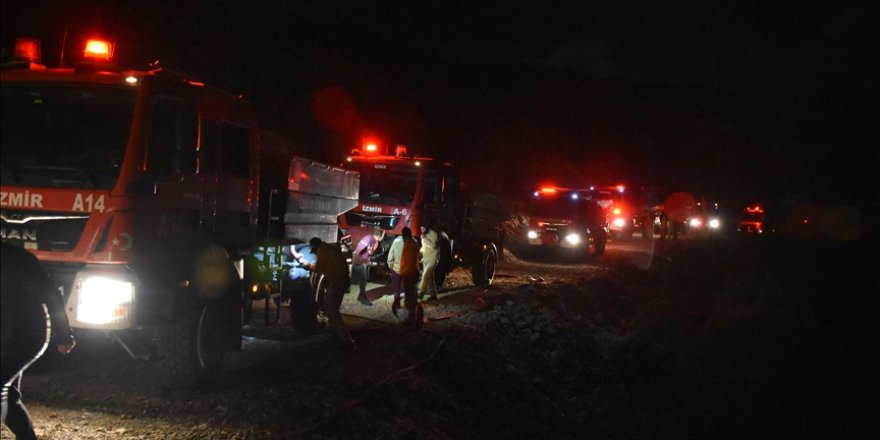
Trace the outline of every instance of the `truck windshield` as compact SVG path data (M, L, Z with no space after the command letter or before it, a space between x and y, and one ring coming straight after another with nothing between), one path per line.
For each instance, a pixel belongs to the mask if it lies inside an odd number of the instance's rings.
M413 202L418 182L419 170L415 169L389 166L378 169L371 164L361 167L360 190L359 200L363 203L402 206L409 206Z
M575 200L568 197L560 196L554 197L544 197L532 199L530 207L530 213L532 216L550 219L570 219L577 214L582 206L583 201L579 200Z
M80 85L11 84L4 83L2 89L2 106L0 112L2 119L2 141L0 145L0 177L2 185L65 188L112 188L118 176L130 129L136 96L134 89L87 87Z

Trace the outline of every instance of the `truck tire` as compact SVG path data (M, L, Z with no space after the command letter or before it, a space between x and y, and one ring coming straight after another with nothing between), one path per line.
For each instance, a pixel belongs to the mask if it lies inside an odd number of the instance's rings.
M299 286L291 291L291 303L290 310L292 326L298 333L308 335L314 334L320 331L321 327L317 319L318 307L315 291L310 285Z
M452 269L452 244L448 238L441 237L438 243L439 253L439 260L434 272L436 286L439 291L444 284L445 280Z
M252 296L250 290L250 283L245 283L244 287L246 287L242 289L242 308L243 306L242 315L242 323L245 325L249 324L252 320L253 306L252 300L253 302Z
M494 279L496 263L497 263L497 254L495 248L489 245L479 258L475 259L472 268L472 280L475 286L479 286L490 285Z
M224 334L223 303L214 301L188 305L186 310L177 321L160 328L158 340L162 360L159 364L164 384L170 387L197 387L213 383L217 378L224 355L222 335Z
M604 253L607 241L607 236L603 231L598 232L594 238L593 246L594 254L598 256L599 255L603 255Z

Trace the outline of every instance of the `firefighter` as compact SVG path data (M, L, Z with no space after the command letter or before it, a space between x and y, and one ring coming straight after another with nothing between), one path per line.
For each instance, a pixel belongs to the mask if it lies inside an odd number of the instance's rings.
M366 292L366 288L369 278L369 272L372 256L378 248L381 241L385 234L383 230L376 228L373 233L365 236L359 241L353 253L352 260L352 281L358 282L359 290L358 300L361 304L372 307L372 303L367 296Z
M402 230L403 243L400 262L400 273L402 281L404 294L404 306L407 312L406 316L401 321L406 325L421 326L420 308L417 297L416 287L419 277L418 263L419 255L419 245L412 237L411 230L405 226Z
M344 296L351 284L347 261L338 246L323 242L319 237L313 237L309 242L311 250L316 256L316 261L311 269L323 276L323 282L326 288L323 300L323 310L328 320L328 329L331 333L335 341L354 350L355 344L342 319L339 311Z
M422 266L422 275L418 290L420 300L429 295L429 300L437 300L437 288L434 275L439 259L439 252L438 245L439 237L436 230L426 224L421 227L421 238L422 242L420 251Z
M59 353L66 355L74 348L75 342L64 308L63 298L55 285L42 269L37 259L30 253L18 247L2 243L2 253L0 257L0 297L2 301L2 342L0 342L2 381L2 419L18 439L36 439L31 418L21 400L20 386L23 372L44 353L51 337Z
M387 261L388 267L391 272L391 282L393 299L392 311L396 317L397 315L397 311L399 308L402 291L401 286L402 282L402 278L400 274L401 257L404 240L402 234L393 240L388 252Z

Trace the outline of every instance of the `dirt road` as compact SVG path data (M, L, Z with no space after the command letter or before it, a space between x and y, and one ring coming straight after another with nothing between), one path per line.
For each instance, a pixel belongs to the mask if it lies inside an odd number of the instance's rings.
M373 307L362 306L348 294L342 310L359 347L354 353L335 348L324 336L299 336L290 327L283 307L279 323L272 307L268 327L258 303L241 352L227 355L220 384L205 390L166 390L155 385L150 365L129 360L119 348L84 333L77 351L58 368L38 367L25 376L24 393L42 439L76 439L476 438L806 438L857 437L869 433L872 396L867 390L874 377L877 324L865 307L876 293L877 279L867 249L861 245L685 240L675 243L637 241L611 244L605 256L586 262L536 262L504 257L495 284L486 290L472 287L465 272L455 272L439 302L427 303L425 330L415 332L397 325L382 285L372 284Z

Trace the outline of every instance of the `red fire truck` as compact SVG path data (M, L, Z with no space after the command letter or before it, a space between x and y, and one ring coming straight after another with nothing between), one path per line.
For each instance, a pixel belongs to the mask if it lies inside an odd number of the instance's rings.
M148 70L122 70L112 64L113 46L104 40L89 40L79 61L74 67L46 68L40 61L39 41L23 38L16 42L13 61L2 65L2 161L0 165L0 213L3 241L19 245L35 254L62 289L73 329L102 330L135 358L156 360L168 384L192 385L210 381L219 369L225 352L241 349L243 258L254 245L258 230L260 166L258 126L250 105L243 99L156 64ZM336 211L332 213L334 240Z
M528 206L528 226L525 232L527 244L532 247L560 248L584 254L588 253L590 246L596 255L604 254L607 239L607 223L601 206L591 199L591 193L589 189L568 188L546 185L532 193Z
M754 234L759 235L764 233L765 211L758 203L753 206L747 206L741 213L737 230L738 232L750 235Z
M428 222L441 232L441 259L434 274L438 286L442 286L447 274L458 265L471 268L473 282L477 285L489 284L493 280L498 257L503 248L504 235L503 222L510 218L510 210L502 200L494 194L466 186L453 166L427 157L409 156L405 145L396 145L394 155L384 154L372 143L348 157L344 166L359 172L361 177L359 202L357 207L338 217L341 234L350 236L353 244L377 227L387 232L382 247L386 251L394 237L400 234L404 226L409 227L417 238L421 234L420 226Z
M636 232L645 240L653 239L653 234L649 207L645 207L641 199L623 185L613 186L594 186L590 187L591 198L605 210L610 234L612 239L631 239Z

